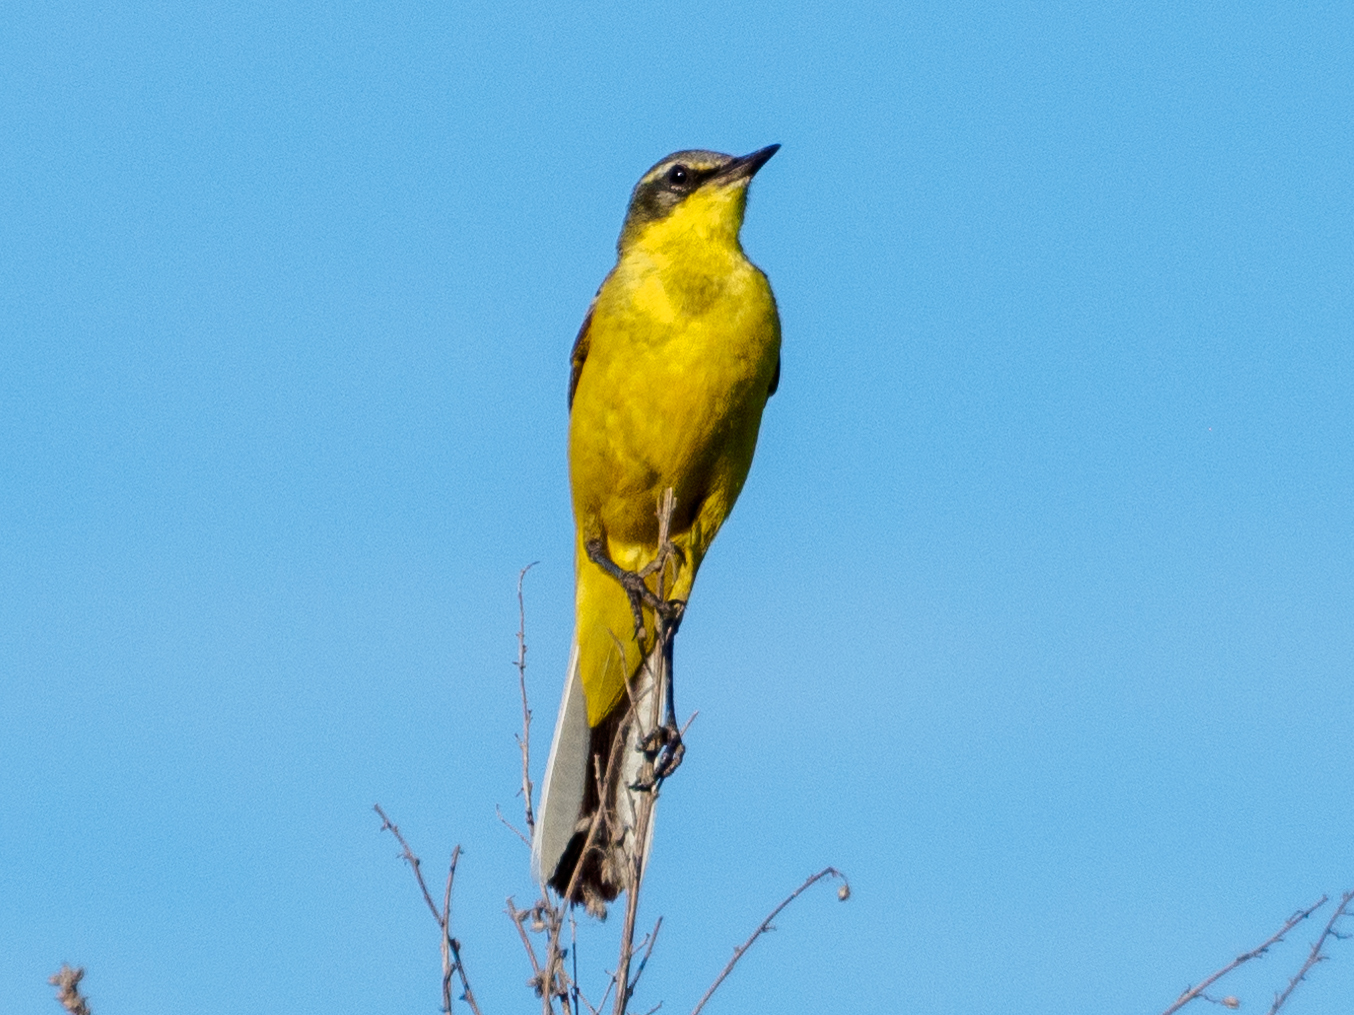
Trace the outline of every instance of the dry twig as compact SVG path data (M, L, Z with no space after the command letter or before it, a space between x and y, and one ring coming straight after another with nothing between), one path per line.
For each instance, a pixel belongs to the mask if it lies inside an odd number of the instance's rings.
M83 967L72 967L64 962L59 971L50 978L48 982L57 988L56 999L70 1015L92 1015L87 1001L80 992L79 984L85 973Z
M518 740L522 762L522 783L521 792L523 797L528 846L534 833L535 821L532 799L534 790L530 774L529 740L532 715L529 707L525 681L526 665L525 618L523 584L527 572L539 562L534 562L521 569L517 583L517 597L519 609L518 654L516 664L518 670L523 722L523 732Z
M736 948L733 956L693 1009L691 1015L698 1015L715 991L728 976L741 958L762 934L773 929L772 921L800 895L815 883L827 877L839 878L842 883L838 890L838 899L845 902L850 896L849 883L844 874L832 867L828 867L811 876L777 906L769 914L742 945Z
M643 955L630 985L630 993L633 994L646 967L655 946L664 917L659 916L652 931L640 944L644 949Z
M495 811L499 821L509 830L530 850L531 848L531 840L519 829L508 820L498 805L495 805Z
M1265 954L1272 946L1281 941L1290 930L1309 916L1328 901L1328 896L1324 895L1309 908L1294 913L1285 923L1282 928L1258 947L1239 956L1195 987L1186 989L1174 1003L1164 1011L1161 1015L1172 1015L1193 1000L1204 996L1204 991L1215 982L1246 962ZM1224 999L1221 1003L1235 999Z
M427 887L421 871L421 861L412 850L398 828L387 816L380 805L376 804L374 809L382 821L382 831L390 830L402 848L401 856L411 867L426 904L437 922L441 931L443 1011L450 1015L452 1008L452 976L459 976L462 984L463 998L475 1015L482 1015L468 981L460 952L460 943L450 935L450 906L453 883L461 849L458 844L454 849L450 860L442 908L438 908Z
M536 995L547 998L547 1013L549 1009L548 982L524 924L527 917L532 917L534 929L544 930L546 925L541 918L539 902L533 909L518 910L513 897L509 896L506 902L506 911L518 932L533 969L533 975L528 982Z
M529 984L542 1001L542 1015L553 1015L557 999L564 1015L574 1015L582 998L576 984L565 971L566 950L560 944L565 918L564 907L554 901L546 890L532 907L518 910L514 898L508 897L506 912L516 928L533 970ZM519 571L517 590L519 613L517 667L522 717L522 731L516 738L521 759L521 785L519 792L522 797L524 818L527 831L525 835L514 826L498 811L499 820L511 830L530 848L535 829L534 786L530 776L530 732L532 717L526 686L526 666L525 615L523 586L526 573L537 564L533 562ZM544 959L538 956L530 933L542 933L546 939ZM529 933L526 923L529 918L531 925Z
M1335 925L1340 918L1347 915L1349 905L1354 899L1354 891L1344 892L1338 906L1318 939L1313 945L1306 961L1281 994L1277 995L1267 1015L1275 1015L1283 1006L1298 984L1304 980L1308 972L1319 962L1324 960L1328 957L1322 954L1322 950L1328 938L1345 939L1350 935L1341 934L1335 930Z

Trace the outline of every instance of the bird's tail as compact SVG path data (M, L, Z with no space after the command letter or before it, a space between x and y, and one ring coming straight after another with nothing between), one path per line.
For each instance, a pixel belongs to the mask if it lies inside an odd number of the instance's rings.
M652 843L655 788L636 788L644 776L645 756L642 744L661 723L666 689L660 682L669 678L658 647L629 681L627 697L595 727L589 727L580 673L580 655L576 635L544 779L533 841L533 868L538 879L575 903L583 903L594 916L605 917L606 905L629 886L632 871L642 877Z

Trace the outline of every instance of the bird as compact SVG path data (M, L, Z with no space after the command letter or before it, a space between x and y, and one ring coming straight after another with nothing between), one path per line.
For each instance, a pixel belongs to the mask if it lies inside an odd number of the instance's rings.
M700 565L744 486L752 462L765 406L780 384L781 329L776 301L767 276L746 257L740 239L750 181L781 146L771 145L739 157L706 150L683 150L667 156L645 172L633 189L617 245L617 261L592 300L571 352L567 402L569 475L575 527L575 631L531 846L536 879L603 919L607 904L627 888L624 861L638 855L647 863L652 825L635 828L639 749L630 704L650 693L667 695L666 744L678 743L670 688L653 688L653 657L672 646L658 643L658 613L674 633ZM667 497L667 533L660 533L660 503Z

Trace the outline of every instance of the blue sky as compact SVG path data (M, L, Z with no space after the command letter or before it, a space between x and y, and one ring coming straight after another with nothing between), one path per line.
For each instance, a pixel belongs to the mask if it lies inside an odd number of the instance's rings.
M567 356L640 173L672 149L784 147L754 182L743 241L775 285L784 324L784 371L741 502L706 563L678 644L678 708L698 711L684 768L665 790L644 910L665 928L636 1003L687 1011L761 915L813 870L835 863L853 878L849 905L825 891L800 899L706 1010L1153 1012L1323 893L1354 887L1354 350L1354 13L1348 5L694 3L680 5L6 4L0 20L0 1010L54 1012L45 978L64 960L85 964L96 1013L434 1011L439 1001L436 931L370 806L381 801L434 869L463 844L453 922L486 1010L524 1010L527 968L502 902L531 895L526 852L493 813L516 813L515 582L525 563L537 764L543 760L571 632L571 532L564 456ZM1342 943L1287 1005L1292 1014L1347 1010L1354 991L1354 944ZM1313 927L1232 981L1251 1011L1297 969ZM615 926L587 931L582 966L598 989Z

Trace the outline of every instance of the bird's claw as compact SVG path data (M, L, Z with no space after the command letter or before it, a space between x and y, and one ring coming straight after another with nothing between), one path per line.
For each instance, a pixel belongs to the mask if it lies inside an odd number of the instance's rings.
M662 600L648 586L645 579L656 571L670 553L684 560L683 552L669 540L664 543L657 558L639 572L623 569L611 559L602 539L591 539L584 545L588 558L620 584L627 596L634 621L636 640L642 643L647 633L643 612L645 606L666 622L669 635L675 634L686 604L681 599Z
M685 749L680 731L673 723L666 723L648 734L641 743L640 748L653 766L653 779L657 781L667 778L679 767L684 756Z
M630 785L630 789L641 792L648 792L657 788L661 782L674 773L680 765L684 755L685 748L683 743L679 740L673 744L663 747L654 755L652 763L652 776L642 777Z

